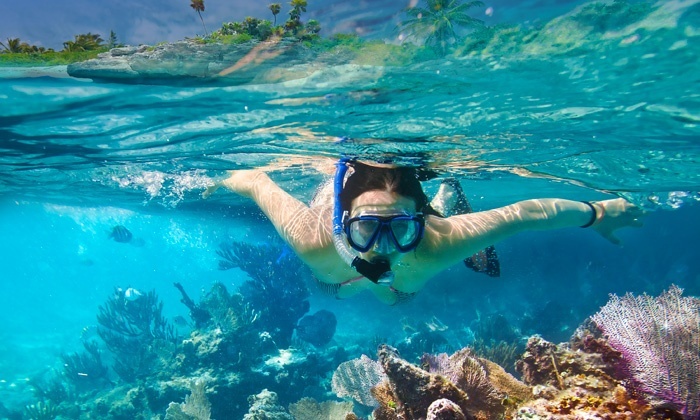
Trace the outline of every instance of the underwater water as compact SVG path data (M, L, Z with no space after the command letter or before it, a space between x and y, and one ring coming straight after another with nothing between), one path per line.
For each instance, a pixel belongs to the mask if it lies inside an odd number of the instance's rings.
M98 309L126 289L156 292L177 344L198 328L174 283L180 283L194 301L201 302L219 282L232 294L244 289L251 274L240 268L220 270L222 244L244 243L262 250L255 264L297 267L266 218L249 200L221 190L206 200L200 195L230 169L262 168L295 197L310 202L319 184L331 178L335 159L344 154L411 165L423 164L459 180L476 212L531 198L558 197L584 201L622 197L648 211L642 228L619 231L622 246L613 245L589 229L523 233L496 244L502 275L495 279L457 265L431 280L415 299L403 305L385 306L368 294L341 301L324 295L302 270L273 280L274 288L308 287L308 315L324 309L333 313L338 325L330 343L314 346L296 337L273 351L264 349L236 368L265 371L272 353L296 346L300 353L326 352L315 378L305 378L303 391L290 389L286 379L246 383L231 407L215 409L239 419L248 409L246 397L270 388L289 404L304 396L333 399L327 380L340 362L374 352L378 343L390 343L411 356L427 350L453 352L469 344L488 319L506 323L521 344L533 333L555 343L567 341L581 323L605 305L611 293L659 294L674 284L684 289L684 296L700 296L700 103L698 98L700 13L698 1L663 1L642 18L610 28L578 33L563 14L540 24L539 36L526 41L503 38L481 54L450 55L404 66L346 64L319 68L308 76L276 83L235 85L119 84L55 76L25 77L22 72L0 71L0 350L0 418L38 401L35 383L64 380L64 356L84 351L83 341L98 343L105 365L111 367L115 357L99 338ZM106 380L81 389L83 403L129 380L110 369ZM409 339L427 328L435 342L419 344ZM127 228L133 237L120 242L118 225ZM141 382L156 381L156 373L135 374ZM285 366L260 378L285 377ZM440 179L425 183L428 194L436 192ZM223 358L241 358L243 351L231 350ZM303 311L285 319L295 325ZM252 302L253 315L266 313ZM286 295L270 305L284 305ZM327 349L344 348L343 355Z

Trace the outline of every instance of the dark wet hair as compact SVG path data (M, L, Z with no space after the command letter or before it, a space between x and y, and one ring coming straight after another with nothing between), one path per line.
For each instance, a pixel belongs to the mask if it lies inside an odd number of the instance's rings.
M367 191L388 191L414 200L416 204L416 210L428 214L440 216L440 213L433 209L430 205L429 199L423 190L420 181L422 177L418 168L406 167L396 167L390 168L373 166L354 161L350 165L354 168L354 172L348 177L340 194L340 201L343 211L349 211L353 200Z

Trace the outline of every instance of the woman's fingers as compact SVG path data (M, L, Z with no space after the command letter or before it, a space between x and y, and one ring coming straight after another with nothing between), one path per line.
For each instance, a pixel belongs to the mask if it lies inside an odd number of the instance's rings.
M616 245L620 245L621 243L620 239L615 236L612 232L610 232L608 233L603 235L607 240Z
M206 199L214 193L220 186L218 183L207 188L202 194L202 198Z

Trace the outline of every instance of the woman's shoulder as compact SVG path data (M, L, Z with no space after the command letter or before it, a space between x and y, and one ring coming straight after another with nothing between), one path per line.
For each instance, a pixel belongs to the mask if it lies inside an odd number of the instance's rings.
M309 208L320 208L327 207L332 210L334 203L334 192L333 179L329 178L322 182L317 188L315 193L313 197L309 203Z

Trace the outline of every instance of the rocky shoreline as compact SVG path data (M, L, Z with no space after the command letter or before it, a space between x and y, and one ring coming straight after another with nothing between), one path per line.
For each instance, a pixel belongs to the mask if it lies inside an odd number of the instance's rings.
M254 83L274 83L303 78L324 67L348 63L349 59L335 55L319 53L293 40L285 39L280 41L252 41L241 44L204 44L190 40L153 46L130 46L112 49L108 52L100 54L98 58L68 65L67 70L69 76L110 82L155 84L164 83L209 83L231 85Z
M65 78L70 77L67 72L67 65L60 65L58 66L38 66L30 67L16 66L0 67L0 79L29 78L42 77Z

